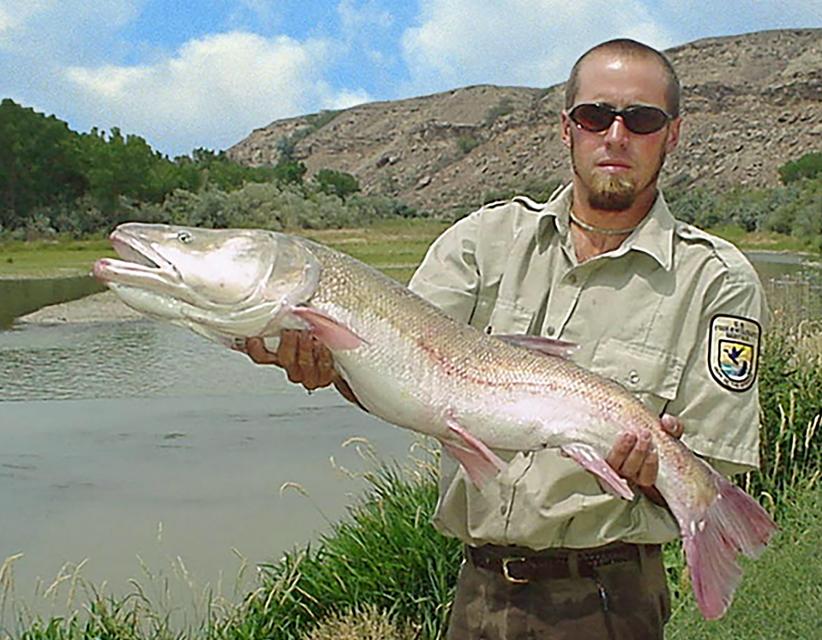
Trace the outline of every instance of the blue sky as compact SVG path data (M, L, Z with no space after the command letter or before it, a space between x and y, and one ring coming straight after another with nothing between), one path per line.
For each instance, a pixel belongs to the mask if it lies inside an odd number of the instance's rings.
M223 149L276 119L372 101L405 98L477 83L545 87L564 80L574 59L589 46L612 37L629 36L663 49L699 38L778 28L822 27L822 0L547 0L215 0L208 2L165 0L0 0L0 95L67 121L74 130L115 127L145 137L154 148L173 156L200 147Z

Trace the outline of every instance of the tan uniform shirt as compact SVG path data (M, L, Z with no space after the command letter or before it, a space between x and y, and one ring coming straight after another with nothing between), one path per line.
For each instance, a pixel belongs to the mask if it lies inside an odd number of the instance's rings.
M726 473L744 471L758 466L759 410L755 378L727 382L712 361L718 337L739 316L743 329L751 330L764 321L767 312L760 283L748 260L730 244L673 218L661 194L645 220L619 248L579 264L570 240L568 215L571 199L570 185L545 205L524 198L488 205L458 222L434 242L409 287L447 313L489 333L534 334L571 341L581 345L573 359L581 365L624 384L655 412L676 415L685 423L684 443ZM552 449L531 453L497 452L511 464L481 495L450 456L442 455L440 498L434 521L440 531L470 544L511 544L535 548L596 546L615 540L657 544L677 537L678 529L672 515L640 494L631 502L605 494L593 476ZM748 350L749 366L755 367L758 344Z

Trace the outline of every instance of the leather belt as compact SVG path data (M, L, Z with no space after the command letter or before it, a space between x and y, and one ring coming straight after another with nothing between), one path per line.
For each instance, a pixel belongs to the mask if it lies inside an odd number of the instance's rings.
M502 575L508 581L515 584L525 584L533 580L551 578L558 579L576 577L596 578L597 568L613 564L628 562L640 562L643 553L649 556L661 553L659 545L637 545L618 542L601 547L585 549L549 549L542 551L535 551L522 548L491 545L479 547L466 546L466 557L476 567Z

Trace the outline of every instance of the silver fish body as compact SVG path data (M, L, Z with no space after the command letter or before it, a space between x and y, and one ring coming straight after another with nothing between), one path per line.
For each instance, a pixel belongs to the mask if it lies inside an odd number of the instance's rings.
M393 280L349 256L302 238L260 230L208 230L126 223L114 231L111 242L127 262L100 259L93 271L130 305L154 317L181 324L229 346L246 336L277 336L283 328L309 329L333 351L335 366L366 410L393 424L433 436L462 464L471 479L480 487L505 465L493 450L527 451L556 446L600 479L606 490L628 499L634 492L603 460L620 432L649 430L660 461L656 485L679 523L698 603L706 618L723 616L741 575L736 554L758 555L776 528L768 514L753 500L661 428L659 418L623 387L554 354L564 349L546 340L543 353L484 333L452 319Z

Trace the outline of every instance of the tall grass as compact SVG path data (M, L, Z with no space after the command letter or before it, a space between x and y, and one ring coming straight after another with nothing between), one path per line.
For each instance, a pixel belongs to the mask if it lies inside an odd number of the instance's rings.
M430 457L426 455L410 467L382 464L364 474L370 488L360 501L350 508L348 518L338 523L316 544L289 552L278 563L263 566L262 584L247 600L240 615L220 632L220 638L242 640L262 637L276 639L298 638L316 629L325 620L338 617L364 606L372 607L427 638L438 638L447 616L461 554L460 544L436 533L430 523L437 495L434 466Z
M772 325L764 340L760 374L760 401L762 406L761 453L761 471L748 474L741 484L752 495L764 498L777 511L790 491L817 488L822 471L822 358L822 286L803 279L773 281L767 284L772 313Z

